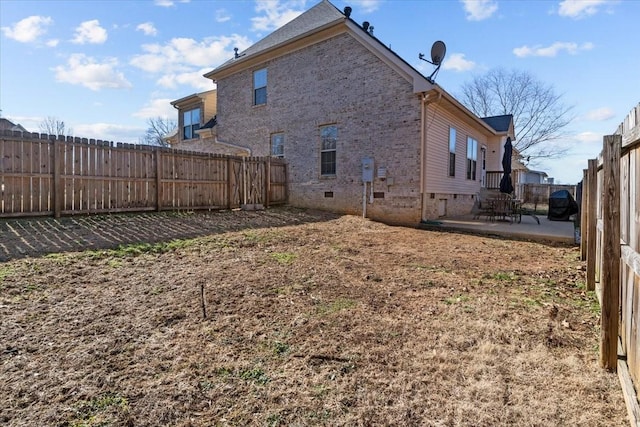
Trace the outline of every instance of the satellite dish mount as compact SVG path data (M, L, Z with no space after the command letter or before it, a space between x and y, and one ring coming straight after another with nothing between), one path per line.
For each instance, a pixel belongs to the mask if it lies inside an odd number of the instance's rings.
M439 70L446 53L446 45L441 41L437 41L433 43L431 50L431 61L424 58L425 54L419 53L419 59L429 63L437 67L435 69L427 79L431 84L434 84L434 77Z

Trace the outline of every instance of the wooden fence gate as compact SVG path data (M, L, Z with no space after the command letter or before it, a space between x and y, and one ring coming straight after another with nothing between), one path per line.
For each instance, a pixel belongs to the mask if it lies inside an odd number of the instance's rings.
M0 217L53 215L57 217L63 215L170 210L225 209L237 208L245 205L261 205L266 207L287 202L287 165L283 159L227 156L138 145L60 137L4 131L0 136Z

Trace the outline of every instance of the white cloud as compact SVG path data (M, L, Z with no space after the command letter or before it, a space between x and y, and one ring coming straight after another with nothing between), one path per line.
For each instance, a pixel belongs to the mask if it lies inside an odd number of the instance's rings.
M46 27L52 24L53 22L52 18L41 16L29 16L13 25L13 27L2 27L1 29L5 36L18 42L27 43L36 41L38 37L46 33Z
M149 22L144 22L146 23L139 24L136 28L136 30L141 31L146 35L151 36L156 36L158 32L153 23Z
M72 42L78 44L84 44L88 43L95 44L99 44L104 43L107 39L107 31L101 27L98 20L92 20L83 22L76 28L75 32L75 36Z
M162 99L154 99L149 102L142 108L138 111L132 114L135 117L146 119L160 117L166 117L174 120L177 116L177 111L170 103L175 99L164 98Z
M594 132L586 131L574 135L573 139L579 143L584 144L594 144L602 142L603 135Z
M459 53L453 53L446 58L443 63L442 67L446 70L451 70L461 72L472 70L476 67L476 63L473 61L465 59L465 54Z
M224 9L217 9L215 13L215 18L216 22L222 23L231 20L231 15Z
M304 12L303 8L305 4L305 0L256 0L256 5L255 10L259 13L263 13L264 15L251 18L253 31L271 31L280 27L289 22Z
M560 2L558 14L561 16L578 19L596 14L598 11L599 7L612 2L607 0L564 0Z
M379 7L383 0L351 0L350 4L353 4L354 13L362 12L363 13L370 13L376 11Z
M203 68L196 71L163 75L157 82L160 86L167 88L174 88L180 85L187 85L192 87L199 91L205 91L214 89L215 87L212 81L204 77L203 75L211 70L210 66L209 68Z
M584 120L591 121L605 121L615 117L615 114L613 110L607 107L604 107L587 112L583 117Z
M81 85L90 89L96 91L106 88L120 89L133 87L126 79L122 73L115 70L118 64L117 59L111 58L101 63L96 62L94 58L88 57L82 54L75 54L70 57L66 66L58 66L53 69L55 72L57 81L62 82Z
M171 7L175 6L176 3L188 3L191 1L189 0L181 0L177 1L173 0L154 0L154 4L157 6L164 7Z
M181 72L192 71L194 67L208 67L209 71L214 67L233 56L233 47L237 47L242 50L250 46L251 42L245 36L234 35L228 36L207 38L200 42L190 38L174 38L164 45L156 44L143 45L144 54L134 56L130 64L151 73L167 72L169 74L177 71Z
M46 46L51 47L55 47L59 44L59 40L57 39L51 39L46 42L45 41Z
M139 138L145 134L146 128L106 123L95 123L91 124L77 124L73 126L74 135L84 138L90 138L116 142L131 143L135 143L139 142Z
M580 45L574 42L556 42L551 45L544 47L539 45L531 47L525 45L521 47L515 48L513 50L514 55L521 58L530 56L551 57L557 56L560 52L565 51L573 56L580 51L590 50L594 47L593 43L587 42Z
M467 20L474 21L480 21L486 19L490 17L496 12L498 8L498 4L493 0L459 0L463 3L465 12L467 12Z

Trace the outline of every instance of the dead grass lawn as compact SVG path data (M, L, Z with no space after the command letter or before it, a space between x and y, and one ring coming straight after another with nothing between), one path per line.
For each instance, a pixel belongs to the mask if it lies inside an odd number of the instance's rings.
M194 214L194 220L215 222L222 230L194 239L19 259L0 263L0 424L11 426L212 426L216 425L297 426L317 425L490 426L627 426L628 420L617 377L598 368L597 357L599 308L592 294L586 292L577 248L392 227L351 216L340 217L286 208L252 214L251 228L237 229L245 212ZM204 289L207 318L203 318L200 290Z

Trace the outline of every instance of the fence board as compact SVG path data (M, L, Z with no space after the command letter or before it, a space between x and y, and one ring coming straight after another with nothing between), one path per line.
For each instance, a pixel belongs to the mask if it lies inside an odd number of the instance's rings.
M601 365L609 369L618 368L632 425L640 425L640 408L631 382L635 383L636 390L640 382L640 265L640 195L637 190L640 178L640 103L619 127L616 135L604 137L603 151L597 160L589 160L589 176L587 190L588 209L588 230L589 248L595 245L595 251L587 248L587 282L589 286L592 277L599 281L602 292L601 340L600 359ZM612 349L613 340L619 341L619 350L624 357L619 359ZM593 172L601 163L603 168L596 173L596 189L593 188ZM595 208L597 218L594 222L591 213Z
M103 141L71 140L57 139L44 135L33 138L6 138L0 131L0 216L18 216L76 214L143 211L169 209L209 209L236 208L245 203L286 203L286 164L283 160L263 158L244 158L120 144L116 145ZM268 161L272 162L270 168L266 166Z
M619 331L620 261L620 161L621 136L604 136L603 153L604 185L603 190L603 249L607 252L607 257L603 257L602 280L601 340L600 351L600 365L609 370L617 370L617 351Z
M15 186L16 177L12 174L16 171L16 165L17 161L14 155L14 150L15 142L11 141L6 144L4 155L5 163L5 189L6 195L4 199L5 211L8 213L15 213L14 200L15 195L17 192Z
M8 159L5 155L6 147L4 142L0 146L0 214L5 213L5 197L9 194L5 187L8 187L8 183L6 183L6 168L8 163Z

